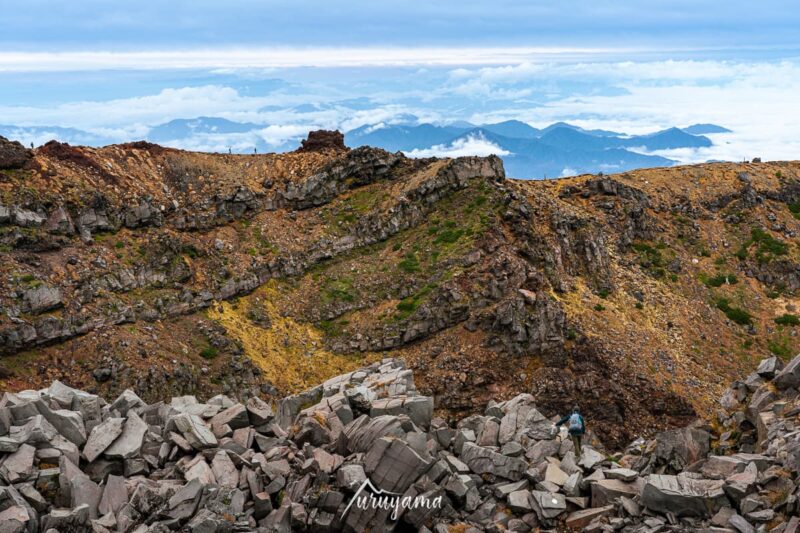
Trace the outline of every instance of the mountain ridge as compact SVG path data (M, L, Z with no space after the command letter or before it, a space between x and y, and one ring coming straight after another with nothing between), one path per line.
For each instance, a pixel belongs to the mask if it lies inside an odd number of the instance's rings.
M500 158L415 159L373 148L321 147L318 151L246 156L187 152L144 143L88 148L52 143L31 151L9 142L7 150L19 156L0 175L0 244L4 251L0 329L2 383L9 391L29 388L53 379L111 394L130 386L150 402L164 394L248 390L288 393L388 354L405 359L420 375L420 387L436 398L439 412L464 415L493 399L528 392L541 398L546 408L560 411L579 400L612 444L680 423L707 409L724 384L748 370L765 354L798 351L790 320L798 305L797 245L800 164L796 162L693 165L536 182L506 179Z
M476 146L470 147L474 154L497 153L505 160L510 176L535 179L588 172L613 172L675 163L670 158L650 159L653 151L681 148L703 148L712 146L712 142L702 135L730 131L712 124L696 124L687 128L672 128L645 135L631 135L605 130L588 130L563 122L556 122L540 130L518 120L509 120L493 124L477 125L462 121L438 124L424 123L412 115L397 117L390 123L367 124L344 133L351 146L376 146L392 151L446 155L455 150L467 156L463 148L459 151L460 143L476 141L467 134L475 128L501 136L505 145L488 146L479 139ZM280 126L275 129L277 137L271 132L273 125L238 122L219 117L201 116L192 119L181 118L147 128L145 140L175 147L241 153L262 152L287 152L297 147L300 139L296 136L281 137ZM0 134L29 143L40 144L54 137L57 141L99 146L113 142L103 134L93 134L72 128L20 127L0 125ZM555 137L560 139L550 143L563 152L555 159L536 163L536 148L530 153L506 154L512 144L525 148L525 142Z

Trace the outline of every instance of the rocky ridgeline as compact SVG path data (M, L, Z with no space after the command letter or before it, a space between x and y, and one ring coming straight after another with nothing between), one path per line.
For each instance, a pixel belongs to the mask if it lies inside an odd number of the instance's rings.
M280 401L275 408L255 397L243 405L221 395L202 403L190 395L149 405L127 390L109 405L100 397L54 382L47 390L6 393L0 405L0 532L137 531L424 531L525 531L572 528L587 531L711 531L796 533L800 528L800 429L797 424L800 411L800 355L783 369L778 359L767 359L747 381L735 384L722 400L725 410L718 415L724 428L717 447L730 455L711 455L712 434L699 426L663 432L650 442L636 441L624 452L611 455L586 444L577 458L570 440L554 434L552 420L537 410L535 398L526 394L487 406L485 414L466 417L454 427L433 416L433 399L417 393L411 371L399 360L387 359ZM406 509L393 521L392 510L348 505L367 478L377 489L442 503Z
M445 195L464 188L474 179L484 179L490 184L504 181L502 162L496 157L465 157L446 162L430 175L409 184L396 204L386 214L378 211L362 218L346 235L309 242L305 250L284 254L237 269L225 267L226 277L203 276L200 288L188 286L197 275L182 258L186 246L177 240L165 237L152 239L144 253L150 259L140 258L130 265L113 265L98 256L81 270L77 280L63 279L60 286L46 283L31 287L16 287L7 291L12 297L3 308L12 320L0 326L0 355L13 354L29 348L66 341L106 326L187 315L209 307L214 300L227 300L250 293L271 279L295 276L324 261L361 247L374 244L421 223L432 206ZM35 247L35 251L53 251L77 245L77 239L90 246L99 233L115 234L123 228L140 233L149 228L169 228L183 232L204 231L275 209L302 210L324 205L351 189L381 180L402 179L390 173L404 162L411 168L398 173L406 180L419 165L399 155L368 147L341 153L318 172L303 179L279 185L268 180L258 193L239 185L234 190L212 194L199 205L189 205L182 209L157 205L148 197L132 203L119 203L96 192L90 202L81 206L0 204L0 230L0 247L13 250L24 247L16 240L27 229L42 238L59 237L58 241ZM162 289L166 294L152 305L140 300L133 305L117 300L114 305L102 306L103 295ZM0 137L0 169L4 169L4 151L25 149ZM312 135L312 146L332 140ZM81 263L76 254L66 260ZM386 349L398 344L386 343ZM45 314L57 309L59 314Z

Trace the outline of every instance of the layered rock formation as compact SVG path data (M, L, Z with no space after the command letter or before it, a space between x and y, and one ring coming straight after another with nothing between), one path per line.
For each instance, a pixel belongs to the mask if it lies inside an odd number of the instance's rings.
M784 367L776 360L766 360L745 382L735 384L722 400L722 436L696 425L659 434L651 441L638 440L621 453L611 454L589 443L577 455L571 440L556 435L552 417L539 409L536 398L527 394L487 405L483 414L470 416L452 425L433 415L433 398L418 393L411 371L400 361L388 359L338 377L272 405L254 396L244 404L222 395L201 402L191 395L149 405L128 389L110 404L99 397L56 382L44 390L5 394L0 405L0 528L10 532L42 532L291 531L520 531L562 530L643 532L692 531L796 533L800 511L800 355ZM397 497L406 503L375 508L358 499L370 494Z
M284 396L385 357L400 358L416 371L420 391L434 398L436 414L452 422L482 410L490 399L509 400L521 393L534 394L544 412L559 412L579 402L606 444L619 448L637 436L680 425L709 409L728 382L752 370L770 352L786 357L796 352L800 249L794 244L800 225L800 168L797 163L713 164L536 182L508 181L498 158L414 159L372 148L345 149L331 132L313 135L301 151L285 154L241 155L192 153L139 142L97 149L52 142L33 150L3 142L0 181L0 386L11 391L45 387L57 379L111 399L129 388L150 404L186 394L205 396L221 393L243 402L254 395Z

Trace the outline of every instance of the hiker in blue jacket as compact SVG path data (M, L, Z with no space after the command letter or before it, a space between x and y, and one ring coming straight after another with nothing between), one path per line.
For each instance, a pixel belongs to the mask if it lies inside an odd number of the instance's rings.
M577 405L573 407L572 413L560 419L556 424L556 428L566 424L574 446L575 452L577 458L581 458L581 452L582 438L585 433L585 422Z

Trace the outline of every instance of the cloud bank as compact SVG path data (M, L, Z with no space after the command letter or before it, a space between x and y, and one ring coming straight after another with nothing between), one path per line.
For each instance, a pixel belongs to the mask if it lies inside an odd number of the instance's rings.
M436 157L486 156L491 155L506 156L512 153L489 141L482 135L468 135L467 137L459 139L448 145L435 145L427 149L417 149L404 152L407 156L415 158Z
M259 125L247 133L210 133L166 143L182 148L215 151L263 149L278 149L293 144L309 130L321 128L347 131L358 127L413 122L445 123L462 120L477 124L516 119L540 127L563 120L588 129L604 129L640 134L672 126L711 122L732 129L733 133L711 135L714 147L658 153L683 162L752 159L796 159L800 153L800 109L795 98L800 92L800 62L796 59L736 61L711 59L604 61L590 53L576 61L563 51L558 60L494 57L503 64L472 64L465 58L469 49L454 49L440 57L460 64L434 64L424 67L392 64L399 56L358 56L359 67L347 66L343 54L311 60L292 51L283 57L287 60L320 61L326 67L228 68L217 70L176 70L171 68L126 72L98 70L92 74L63 72L0 73L0 116L4 125L74 127L114 143L146 137L152 127L174 119L212 116ZM413 156L498 153L492 143L475 137L447 146L433 146L413 152ZM46 90L51 99L42 103L35 99L20 105L21 94ZM72 91L64 97L52 96L55 83ZM234 61L259 59L251 50ZM40 131L32 140L38 144L47 133ZM386 63L375 67L373 60Z

